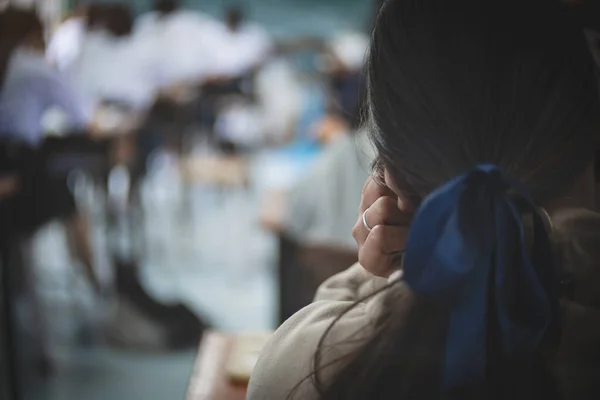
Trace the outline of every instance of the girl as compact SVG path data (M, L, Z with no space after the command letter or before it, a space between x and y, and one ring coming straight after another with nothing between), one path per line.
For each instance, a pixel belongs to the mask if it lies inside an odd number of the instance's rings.
M375 24L368 61L368 129L378 153L377 176L367 182L354 235L359 245L359 264L326 282L317 294L317 300L282 324L265 349L250 380L248 399L571 399L588 399L600 396L597 377L600 372L600 297L596 288L600 282L597 250L600 246L600 216L583 208L593 208L593 160L596 136L600 130L600 108L593 62L581 31L570 25L557 2L543 0L487 2L476 0L389 0L384 3Z

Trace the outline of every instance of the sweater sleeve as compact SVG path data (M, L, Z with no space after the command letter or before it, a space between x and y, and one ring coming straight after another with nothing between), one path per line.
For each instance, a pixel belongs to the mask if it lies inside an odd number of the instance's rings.
M357 302L387 284L388 280L372 276L357 263L345 271L334 276L322 284L318 291L314 302L289 318L274 334L264 349L251 377L247 400L285 399L294 390L295 398L308 400L318 398L312 375L314 368L315 355L321 343L323 351L319 366L319 378L326 380L339 368L341 363L354 353L371 336L375 319L379 316L385 292L377 293L363 301Z
M326 300L331 300L348 301L353 302L361 299L375 292L387 284L387 279L376 277L365 270L359 263L356 263L348 269L333 276L324 282L318 289L315 297L315 301Z
M334 321L343 314L342 318L334 324L323 342L323 356L320 363L319 374L320 379L327 379L334 371L339 369L339 363L356 350L371 331L371 325L369 316L371 312L367 304L358 304L345 313L354 303L347 301L323 300L311 304L288 319L274 334L265 347L253 371L248 388L247 400L285 399L293 392L295 398L309 400L318 398L312 375L314 358L322 337Z

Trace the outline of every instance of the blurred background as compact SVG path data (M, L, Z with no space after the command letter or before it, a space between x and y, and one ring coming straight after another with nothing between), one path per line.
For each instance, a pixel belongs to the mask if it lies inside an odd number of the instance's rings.
M319 283L358 260L351 234L363 184L371 171L375 155L360 124L365 92L363 70L369 29L382 0L139 0L125 1L21 0L0 2L0 192L1 312L0 399L242 399L244 383L264 337L292 314L310 302ZM596 3L577 1L571 5L586 21L586 33L597 56L600 49ZM236 352L235 338L254 336Z
M364 92L362 71L369 30L379 0L245 0L25 1L6 1L0 18L2 77L0 87L2 262L3 373L8 383L3 388L23 399L144 399L203 398L192 382L201 378L195 366L203 336L209 332L223 338L269 332L311 300L318 283L357 260L351 233L363 183L371 168L372 152L357 125Z

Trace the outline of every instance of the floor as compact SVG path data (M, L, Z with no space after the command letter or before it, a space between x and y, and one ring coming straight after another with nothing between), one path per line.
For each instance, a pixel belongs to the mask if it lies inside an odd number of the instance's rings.
M207 318L217 329L234 332L273 329L276 319L276 239L258 226L257 215L261 200L269 188L291 183L295 167L282 168L281 157L275 159L258 155L250 158L251 184L249 189L218 189L198 184L184 185L172 156L161 154L154 159L150 173L143 187L144 223L138 233L138 243L128 243L127 237L119 229L107 230L97 193L83 178L75 179L75 190L80 201L87 206L93 218L97 263L102 271L110 271L106 249L110 247L129 253L142 248L141 279L145 287L156 299L167 303L181 301L198 314ZM53 378L27 387L27 398L34 400L108 399L123 400L182 399L184 395L195 354L194 350L177 353L150 354L141 352L111 349L100 344L86 345L76 344L76 326L91 315L100 320L111 312L91 297L65 250L64 232L59 224L52 224L39 232L32 243L33 255L41 277L39 290L45 300L55 357L58 367ZM126 176L117 173L111 183L111 190L118 192L126 187ZM264 173L270 162L279 162L278 174Z

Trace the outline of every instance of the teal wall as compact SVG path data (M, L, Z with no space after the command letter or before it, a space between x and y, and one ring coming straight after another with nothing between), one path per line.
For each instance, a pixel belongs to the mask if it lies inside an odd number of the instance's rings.
M261 23L276 36L283 37L302 35L326 36L335 31L349 29L363 29L367 26L372 14L374 0L237 0L182 0L186 7L197 9L219 17L223 9L229 4L239 4L246 7L252 19ZM130 2L137 14L150 8L153 0L134 0ZM91 0L100 2L110 0Z

